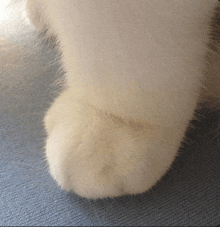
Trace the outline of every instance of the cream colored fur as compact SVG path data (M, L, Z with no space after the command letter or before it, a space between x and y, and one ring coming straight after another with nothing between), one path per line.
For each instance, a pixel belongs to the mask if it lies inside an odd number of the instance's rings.
M45 117L45 124L48 135L46 147L46 155L51 174L61 187L68 191L72 191L83 197L96 198L111 197L145 192L149 189L166 173L177 154L187 128L199 101L201 89L205 81L205 73L207 66L206 57L209 50L207 46L209 41L210 23L214 10L217 4L217 0L111 0L27 0L27 11L30 19L38 30L46 31L47 36L56 36L58 45L62 53L62 63L65 70L67 87L54 102Z

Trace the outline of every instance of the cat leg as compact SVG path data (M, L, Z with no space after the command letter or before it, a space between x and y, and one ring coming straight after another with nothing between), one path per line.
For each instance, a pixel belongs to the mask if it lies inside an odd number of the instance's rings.
M50 20L48 16L45 12L46 10L46 6L45 1L39 0L26 0L26 13L31 23L35 28L37 30L42 33L47 40L48 38L52 41L56 36L57 38L56 32L54 32L54 30L50 25Z
M53 28L59 35L63 66L66 72L66 78L69 88L62 93L55 101L45 117L45 124L47 132L46 155L51 175L63 189L74 192L80 196L94 199L140 193L147 191L165 174L177 154L187 128L196 107L203 79L204 59L209 28L209 16L216 1L203 1L199 4L189 0L181 1L137 1L114 1L71 1L47 0L47 12L50 16Z
M38 31L42 31L45 30L45 23L43 10L42 5L39 0L27 0L26 3L26 12L28 16L29 19L34 26Z
M41 31L50 27L50 35L54 30L59 39L63 66L66 72L66 77L69 88L62 93L55 101L47 113L45 119L45 124L48 136L46 146L46 156L51 174L61 187L68 191L72 191L81 196L93 199L141 193L146 191L150 188L165 174L175 157L195 109L203 79L204 58L206 50L206 44L209 37L209 19L217 0L201 0L200 4L190 0L180 1L104 1L100 0L86 1L69 1L61 0L33 1L29 0L27 4L30 20Z

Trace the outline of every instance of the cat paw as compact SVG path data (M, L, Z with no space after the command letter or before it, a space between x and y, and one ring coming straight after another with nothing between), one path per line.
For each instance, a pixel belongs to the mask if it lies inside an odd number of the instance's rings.
M104 113L92 106L81 102L74 101L74 94L68 89L57 98L45 117L45 124L48 135L46 146L46 157L49 164L49 169L52 176L58 183L61 187L67 191L71 191L83 197L95 199L99 198L121 196L128 194L136 194L145 192L155 184L166 172L176 155L179 144L174 145L174 143L168 139L174 134L157 126L131 121L125 121L115 116Z

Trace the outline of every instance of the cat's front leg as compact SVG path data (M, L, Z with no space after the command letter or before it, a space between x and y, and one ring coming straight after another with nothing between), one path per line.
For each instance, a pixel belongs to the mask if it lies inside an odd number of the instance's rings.
M46 154L51 174L64 189L75 192L83 197L94 198L117 196L144 192L154 185L165 173L176 155L189 122L193 116L200 93L200 89L204 80L205 57L207 48L206 44L209 39L209 30L211 14L216 4L216 0L201 0L200 5L190 0L180 1L118 1L87 0L83 1L47 0L28 0L31 20L42 31L45 27L49 28L49 34L57 34L58 45L62 55L62 64L66 73L65 77L69 88L57 98L45 117L45 122L48 135L46 147Z
M127 194L135 194L145 192L155 184L165 173L176 156L179 145L185 130L180 127L164 127L144 122L132 120L126 121L118 117L102 112L93 106L85 102L76 101L73 89L69 88L60 95L55 101L45 117L45 123L48 136L46 147L46 157L49 164L50 173L62 188L68 191L72 191L81 196L94 199L99 198L119 196Z

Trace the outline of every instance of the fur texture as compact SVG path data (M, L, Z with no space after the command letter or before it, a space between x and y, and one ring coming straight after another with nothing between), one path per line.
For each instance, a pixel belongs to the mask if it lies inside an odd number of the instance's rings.
M51 174L61 187L68 191L72 191L83 197L94 199L140 193L147 191L166 173L177 154L190 121L199 102L214 96L218 101L219 95L218 71L219 63L217 47L218 41L214 40L217 24L214 20L215 12L219 9L217 0L184 1L168 0L61 0L27 0L27 13L34 26L48 37L56 37L57 44L62 54L62 63L66 73L66 88L54 102L45 117L45 125L48 135L46 146L46 155Z

